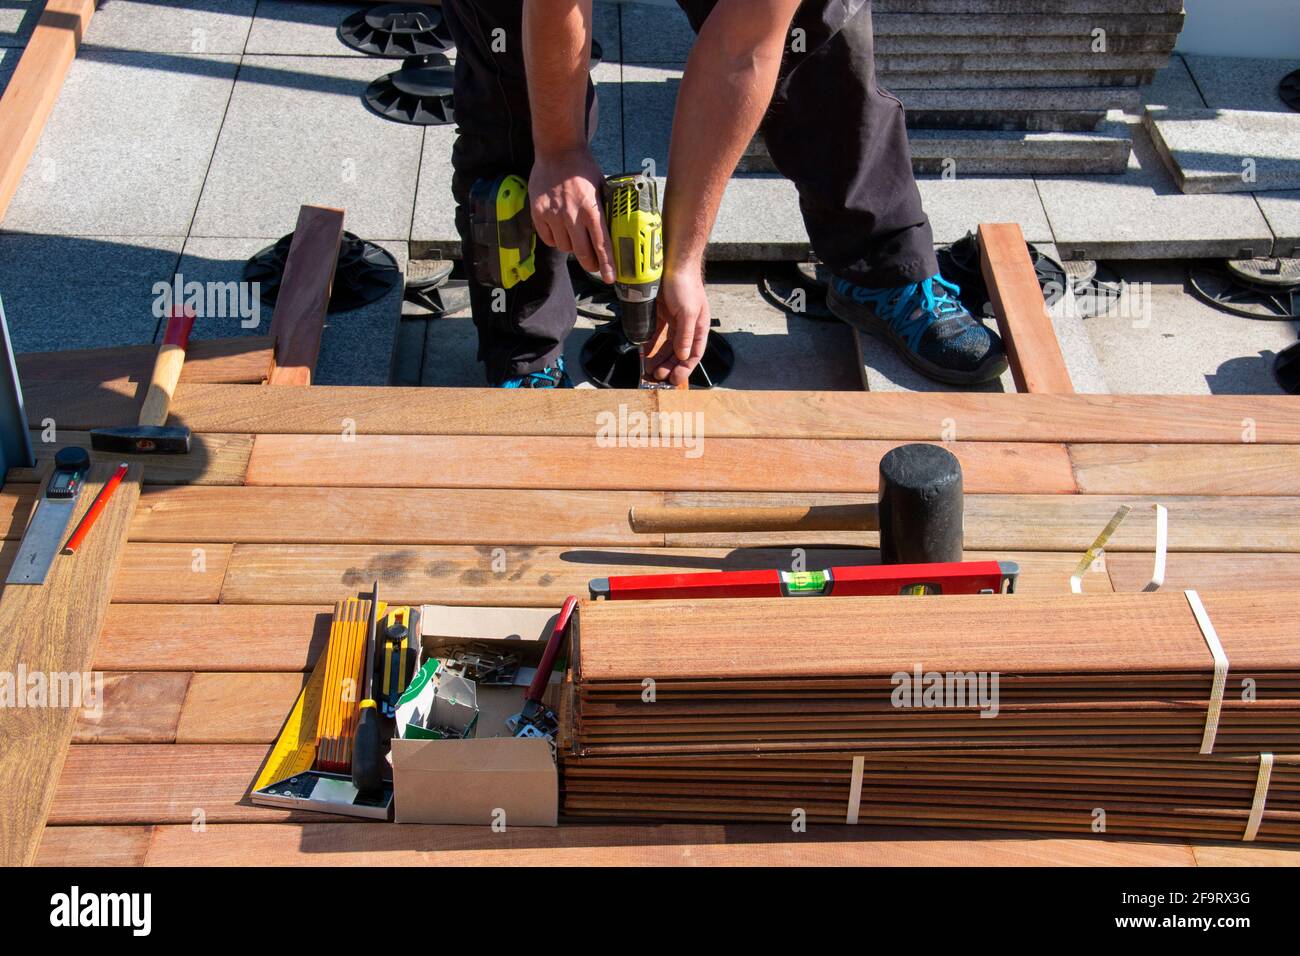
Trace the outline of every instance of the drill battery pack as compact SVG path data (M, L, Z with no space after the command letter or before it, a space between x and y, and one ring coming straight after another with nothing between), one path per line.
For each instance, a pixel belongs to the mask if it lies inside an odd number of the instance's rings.
M473 276L480 284L508 290L531 277L535 270L536 235L528 206L526 181L515 175L505 175L492 179L482 179L475 183L470 192L470 227L473 250Z

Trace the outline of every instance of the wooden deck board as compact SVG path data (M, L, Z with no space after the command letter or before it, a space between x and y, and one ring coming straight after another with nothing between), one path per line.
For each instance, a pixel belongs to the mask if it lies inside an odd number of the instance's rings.
M0 672L17 676L20 666L26 674L42 674L61 693L70 686L60 675L84 675L89 669L139 490L139 468L129 471L81 549L72 558L57 556L45 582L38 586L6 585L0 597ZM17 865L32 862L79 711L73 706L52 706L47 696L43 705L0 708L0 830L0 865ZM71 527L88 508L110 473L108 466L92 467L70 522Z
M35 862L36 866L143 866L156 828L151 826L86 826L82 827L46 827Z
M626 515L631 507L662 504L662 495L652 492L628 492L450 489L306 488L181 486L146 488L130 532L132 541L262 543L476 544L491 547L514 545L612 545L647 542L629 529ZM0 521L8 511L21 512L21 502L8 503L0 493Z
M681 447L607 446L597 439L544 436L513 438L497 436L398 436L360 435L345 441L334 435L258 435L248 467L248 485L347 487L351 486L642 490L797 491L809 488L831 491L873 492L878 488L880 459L898 443L854 440L767 439L708 439ZM966 493L1072 493L1076 489L1067 453L1060 444L957 442L947 445L961 463ZM436 463L433 467L376 469L375 462L418 461Z
M621 420L634 423L637 413L699 414L707 437L1112 443L1300 444L1295 398L1286 396L1049 395L1045 394L661 391L657 393L572 389L538 404L527 393L455 388L389 388L333 386L269 391L257 385L182 383L175 392L170 419L203 433L310 434L434 435L593 436ZM39 382L26 383L24 391L30 427L37 428L49 417L61 428L81 429L134 422L143 390L139 383Z
M300 208L284 267L271 326L271 333L276 342L274 364L269 377L269 384L280 386L310 386L313 377L335 274L344 223L344 210L303 204Z
M173 743L176 738L177 725L191 675L183 672L105 673L103 699L93 708L83 708L78 718L74 732L73 743Z
M313 666L327 639L332 605L220 605L110 604L94 661L95 669L119 671L301 671Z
M112 600L121 603L211 603L218 601L232 547L227 544L134 544L128 542L125 546L120 566L113 584ZM15 537L0 543L0 575L6 575L18 550L20 540Z
M1163 444L1122 445L1069 444L1068 448L1080 492L1086 494L1219 495L1300 495L1300 446Z
M1069 394L1074 390L1024 237L1019 225L1012 223L980 224L978 231L981 269L1005 347L1013 378L1019 392Z
M1300 444L1295 398L1280 396L1061 395L943 392L921 393L717 391L657 392L660 411L677 414L701 413L708 437L786 437L932 441L1005 441L1115 443L1224 443ZM232 423L212 430L251 431Z
M26 384L34 382L147 383L159 349L154 344L106 348L24 353L15 356L20 378ZM274 339L271 335L213 339L195 339L188 344L180 378L180 383L260 384L267 379L273 356Z
M305 674L294 673L196 673L190 682L176 731L175 743L180 744L269 744L274 742L305 682Z
M1242 553L1175 553L1168 557L1164 588L1169 589L1226 589L1251 590L1300 589L1300 554ZM1151 556L1113 553L1107 555L1105 561L1112 584L1117 591L1138 591L1152 578Z
M80 865L141 859L148 865L205 866L258 864L276 866L646 866L681 865L704 866L1194 866L1193 848L1176 841L1056 838L1033 834L943 829L865 827L821 828L807 834L791 834L788 826L684 824L610 825L568 824L555 829L512 828L501 834L474 827L404 825L361 823L215 824L198 833L187 825L144 827L52 827L38 862L48 865ZM77 840L62 830L76 831L94 839ZM147 838L136 832L151 829Z
M1300 444L1295 398L1284 396L1049 395L1045 394L680 391L641 392L567 389L538 404L526 393L464 388L391 388L335 386L269 391L254 385L193 383L182 379L171 406L171 418L203 433L310 434L431 435L594 436L611 422L629 421L658 410L670 415L699 414L707 438L782 438L875 440L1118 443ZM48 414L63 428L85 428L109 423L98 419L136 402L138 385L121 383L52 385L34 382L27 403L33 428Z
M245 796L269 749L263 745L101 744L71 745L49 814L49 825L191 823L200 818L208 824L224 822L279 822L317 818L316 814L253 806Z

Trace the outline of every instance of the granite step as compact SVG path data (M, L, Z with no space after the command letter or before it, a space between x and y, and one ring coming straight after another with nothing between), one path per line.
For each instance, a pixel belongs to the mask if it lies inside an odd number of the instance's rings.
M984 54L1005 53L1045 56L1066 53L1097 55L1094 50L1094 38L1090 33L1076 34L1060 36L981 36L977 35L941 36L881 35L876 37L875 50L880 55L980 53ZM1114 34L1107 37L1106 52L1110 54L1169 53L1175 48L1178 34Z
M1061 0L874 0L873 9L876 13L961 14L1043 15L1056 16L1062 7ZM1069 6L1073 14L1104 13L1126 13L1136 15L1165 14L1177 14L1183 11L1183 0L1070 0Z
M956 72L894 72L878 71L877 78L881 85L895 92L910 89L994 89L1052 87L1095 88L1147 86L1154 81L1157 69L1136 71L1097 71L1043 70Z
M1125 123L1107 123L1097 132L1052 132L985 130L914 129L909 133L914 169L920 173L935 173L953 176L996 174L1032 175L1037 174L1122 174L1126 168L1132 143ZM761 139L757 137L746 150L739 167L741 172L775 172L775 167Z
M1086 52L1082 53L1041 55L1027 54L991 56L986 52L947 54L928 54L876 55L876 71L881 75L921 73L926 74L948 71L975 74L1015 71L1073 71L1106 73L1152 71L1168 66L1173 48L1164 52L1126 54Z
M1184 14L1108 14L1028 15L1010 14L1002 15L972 14L938 15L912 12L876 13L872 17L876 37L909 36L1091 36L1094 30L1100 29L1109 34L1178 34L1183 28Z

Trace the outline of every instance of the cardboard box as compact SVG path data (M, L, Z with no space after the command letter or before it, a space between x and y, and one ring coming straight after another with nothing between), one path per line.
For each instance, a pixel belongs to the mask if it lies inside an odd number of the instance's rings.
M549 741L512 737L505 720L521 710L527 687L481 687L477 690L478 715L475 738L458 740L393 739L391 755L394 779L395 820L399 823L415 823L523 826L556 826L558 813L558 771ZM517 653L525 665L537 665L558 612L533 609L448 607L427 604L421 611L421 663L459 644L480 643ZM554 707L558 685L553 680L546 699Z

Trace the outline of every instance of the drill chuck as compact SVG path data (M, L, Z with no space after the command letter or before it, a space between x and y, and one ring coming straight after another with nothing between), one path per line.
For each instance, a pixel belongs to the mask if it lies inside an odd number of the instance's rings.
M649 342L656 328L656 305L654 299L644 301L621 301L621 321L623 330L627 338L633 345L642 346Z

